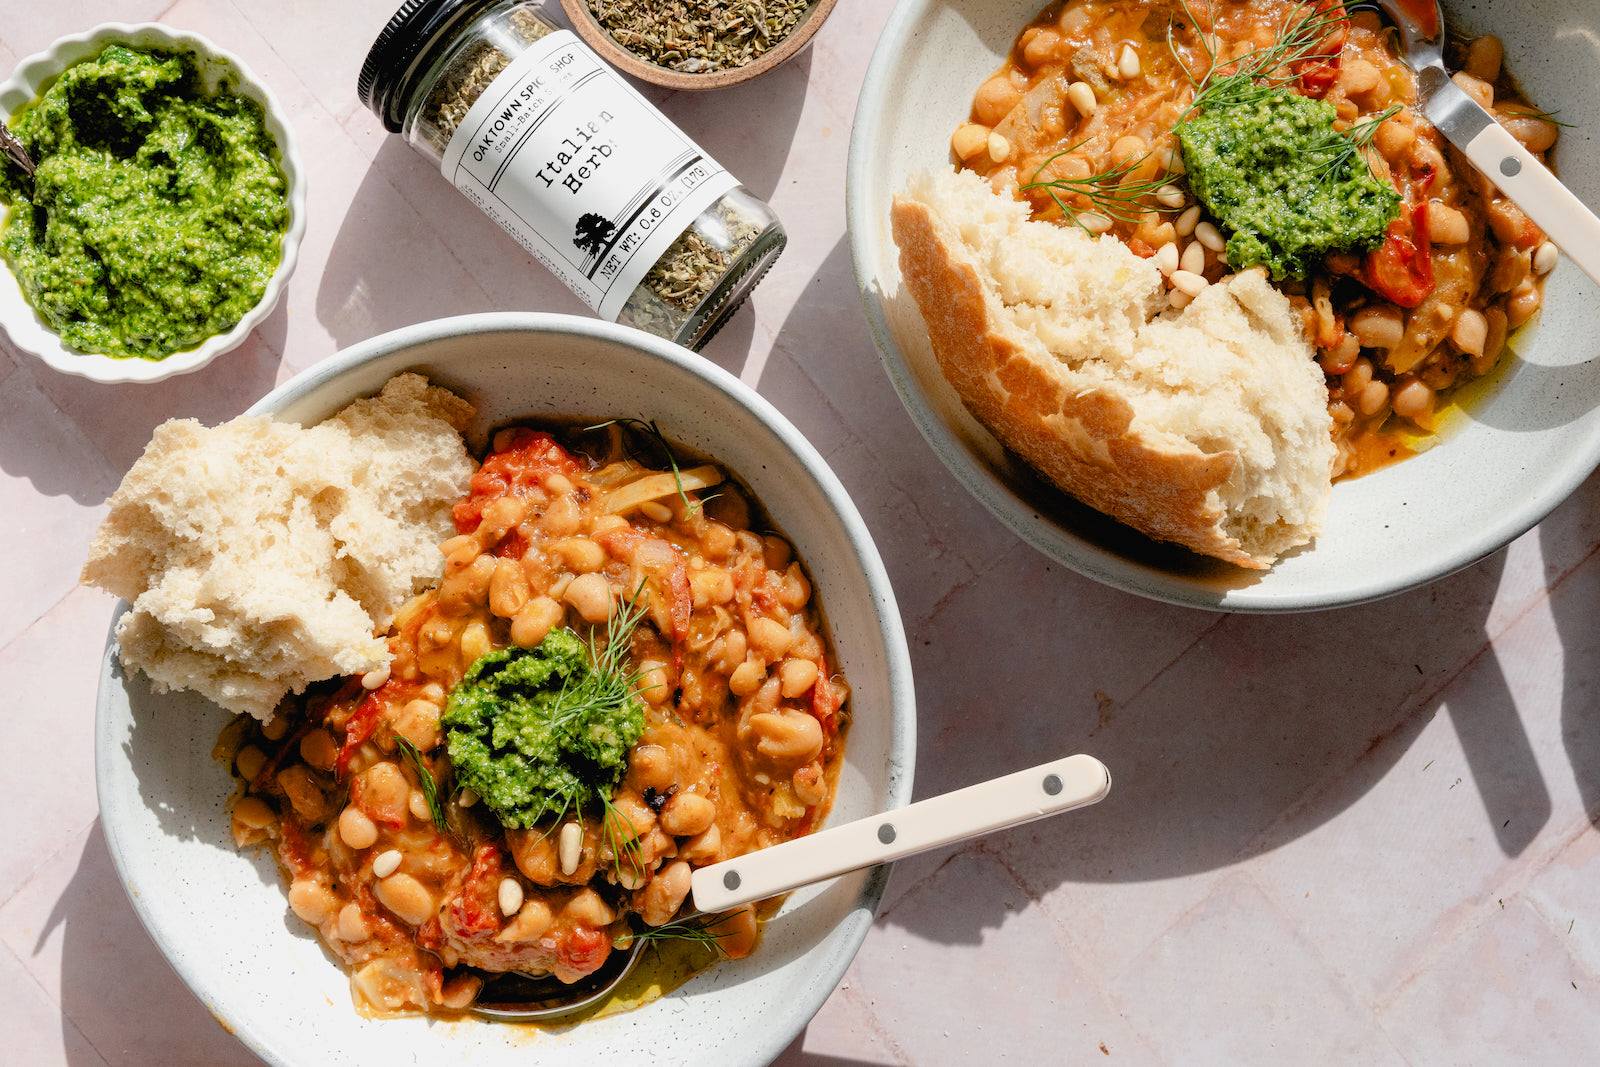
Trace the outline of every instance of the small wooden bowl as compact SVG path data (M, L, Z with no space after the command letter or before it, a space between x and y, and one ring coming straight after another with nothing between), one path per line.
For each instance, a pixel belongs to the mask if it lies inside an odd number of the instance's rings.
M561 0L561 5L580 37L606 61L627 75L652 84L674 89L717 89L749 81L785 63L807 45L831 12L838 0L817 0L791 33L774 48L744 66L698 74L680 72L651 62L618 44L599 23L584 0Z

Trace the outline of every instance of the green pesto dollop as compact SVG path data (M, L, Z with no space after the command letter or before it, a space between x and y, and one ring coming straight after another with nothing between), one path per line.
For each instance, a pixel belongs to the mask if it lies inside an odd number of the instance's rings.
M533 649L511 647L486 654L476 662L452 691L441 719L458 785L471 788L507 828L530 828L547 815L586 811L596 814L609 799L627 768L628 753L644 729L644 714L625 680L607 676L593 667L585 643L569 629L554 629Z
M1380 241L1400 209L1400 196L1390 183L1374 175L1353 141L1334 127L1335 109L1325 101L1306 98L1286 89L1219 84L1211 98L1227 102L1207 107L1177 127L1190 188L1227 233L1226 255L1235 271L1258 265L1266 267L1274 280L1304 276L1315 261L1334 251L1363 251Z
M12 165L0 177L0 196L11 208L0 234L0 250L32 306L64 342L80 351L157 360L231 329L259 300L278 263L288 218L287 185L259 103L231 91L206 93L194 54L113 46L69 68L10 124L38 166L32 181Z

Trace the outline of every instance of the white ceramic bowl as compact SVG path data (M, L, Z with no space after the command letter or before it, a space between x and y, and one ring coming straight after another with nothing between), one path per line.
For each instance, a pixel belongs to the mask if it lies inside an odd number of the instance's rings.
M36 356L58 371L102 382L151 382L199 369L243 342L260 322L273 311L293 271L306 221L306 182L293 131L273 93L238 58L199 35L152 23L135 25L108 22L85 33L58 39L49 50L24 59L0 88L0 114L6 118L31 101L69 66L99 53L109 43L188 50L200 57L202 75L210 86L226 80L234 89L263 106L266 127L278 146L280 166L288 184L289 223L282 242L279 265L268 281L260 301L229 331L211 337L195 348L174 353L162 359L117 358L81 352L65 345L27 301L16 279L0 260L0 323L16 346ZM0 221L9 211L0 204Z
M1051 558L1098 581L1155 599L1207 608L1271 612L1323 608L1375 599L1429 582L1478 560L1536 524L1600 463L1600 341L1593 283L1565 262L1549 277L1543 315L1511 342L1517 358L1492 395L1475 402L1458 430L1434 450L1368 476L1335 485L1325 535L1261 575L1150 542L1056 492L1007 451L968 413L938 371L919 311L902 286L887 216L892 199L913 172L948 165L950 132L969 115L972 91L1001 64L1015 36L1043 6L1042 0L900 0L878 42L859 99L848 165L848 215L854 263L870 325L887 370L918 428L953 474L1008 528ZM1531 0L1527 4L1474 5L1457 25L1504 39L1507 66L1533 100L1577 127L1566 130L1554 156L1565 181L1590 205L1600 206L1600 142L1586 132L1600 114L1600 72L1592 42L1600 37L1600 7L1575 0Z
M190 693L154 696L142 676L125 677L109 641L99 692L96 746L98 792L107 840L134 907L177 971L225 1027L270 1063L458 1063L524 1065L530 1062L727 1065L766 1063L792 1041L840 980L872 920L887 874L880 868L792 894L749 959L716 965L676 991L641 1009L563 1029L538 1030L474 1020L362 1019L353 1009L346 975L307 927L289 912L280 875L266 852L237 852L229 834L230 772L209 753L229 714ZM469 439L480 450L490 427L514 417L551 414L655 418L665 434L726 463L745 480L808 565L852 693L852 719L832 822L842 822L901 806L909 799L914 758L914 713L909 658L892 591L875 547L842 485L798 430L760 396L716 366L653 336L595 320L540 314L486 314L424 323L366 341L283 384L250 410L313 424L402 370L415 369L471 399L479 408Z

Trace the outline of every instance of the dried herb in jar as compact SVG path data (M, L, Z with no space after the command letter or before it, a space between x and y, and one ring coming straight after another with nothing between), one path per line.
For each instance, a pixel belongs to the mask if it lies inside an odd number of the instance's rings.
M773 212L571 34L559 28L530 0L407 0L373 45L358 80L358 93L389 128L440 165L442 174L602 316L697 349L710 337L766 270L786 242L782 227Z
M444 151L459 124L482 93L514 59L485 39L471 41L462 54L452 61L437 82L424 105L419 130L440 152ZM512 9L505 21L505 30L521 45L532 43L552 32L547 25L524 9Z
M789 36L814 4L814 0L588 0L588 6L604 30L622 47L659 66L686 73L704 73L741 67L755 60Z
M756 220L746 217L725 199L704 215L673 242L630 297L617 321L666 336L676 332L709 294L739 256L754 243L764 227Z

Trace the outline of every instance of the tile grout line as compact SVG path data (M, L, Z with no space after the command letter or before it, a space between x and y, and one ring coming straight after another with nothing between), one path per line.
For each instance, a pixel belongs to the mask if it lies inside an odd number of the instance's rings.
M19 881L13 890L0 901L0 912L9 906L18 896L35 882L43 869L57 858L63 855L85 831L90 831L99 820L100 816L97 808L95 815L86 823L68 832L63 838L63 843L55 850L45 854Z
M46 1001L54 1005L61 1019L69 1025L78 1036L95 1054L103 1064L109 1065L111 1061L80 1026L66 1012L59 999L51 996L49 990L42 985L23 959L8 945L0 944L0 949L4 950L40 992Z

